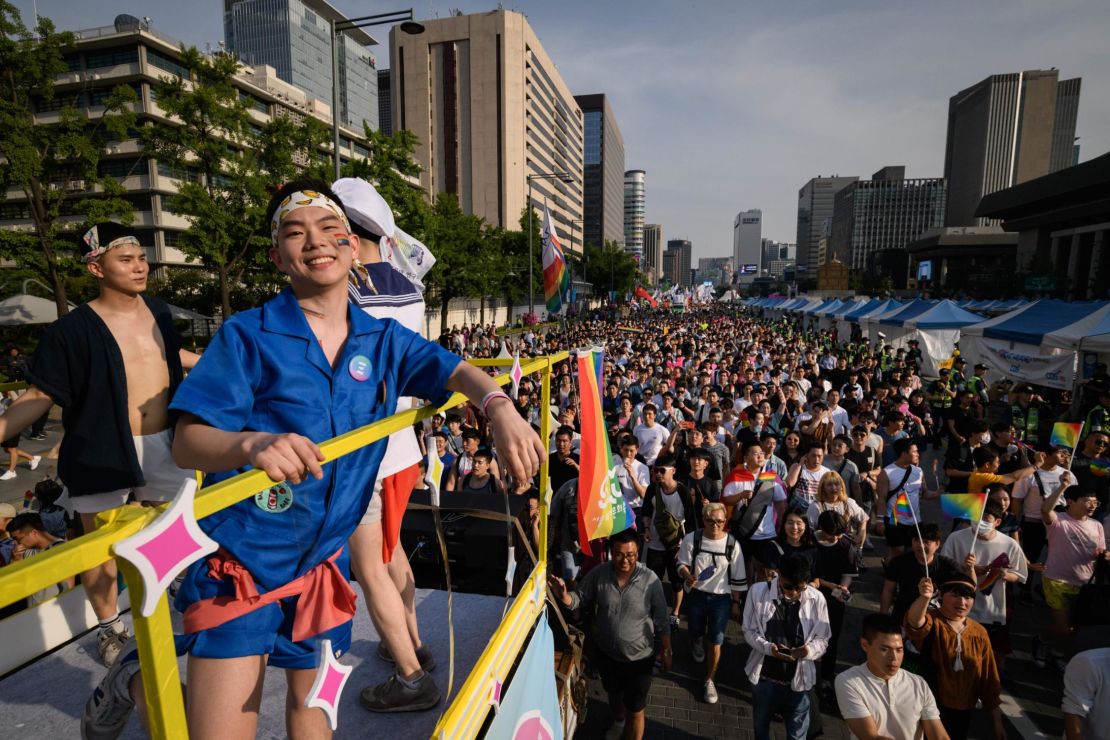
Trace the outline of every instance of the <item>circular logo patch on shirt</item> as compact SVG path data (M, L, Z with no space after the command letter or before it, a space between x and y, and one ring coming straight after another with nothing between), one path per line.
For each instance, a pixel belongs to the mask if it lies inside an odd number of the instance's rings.
M349 373L356 381L363 382L367 380L370 376L371 364L369 358L363 355L357 355L349 360L348 369Z
M281 482L256 494L255 499L256 506L267 513L283 513L293 505L293 491L287 482Z

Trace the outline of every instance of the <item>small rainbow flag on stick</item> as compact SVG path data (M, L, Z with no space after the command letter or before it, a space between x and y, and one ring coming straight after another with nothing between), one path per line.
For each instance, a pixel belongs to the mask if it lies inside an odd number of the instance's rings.
M1078 443L1082 428L1082 423L1056 422L1054 425L1051 433L1050 442L1053 446L1060 447L1065 447L1069 449L1075 449Z
M1103 458L1097 458L1099 459L1092 460L1089 467L1092 474L1097 477L1107 477L1110 473L1110 460Z
M906 491L901 491L896 497L892 509L892 520L894 524L903 524L913 522L916 520L913 509Z
M941 495L942 512L946 519L964 519L975 522L981 518L987 497L986 493L964 493L959 494L945 494Z
M759 482L770 482L782 485L782 480L776 472L772 470L765 470L758 475L757 480Z
M581 548L587 555L592 554L588 541L610 536L634 525L633 515L625 499L612 462L612 455L602 411L598 374L595 365L595 352L584 352L578 355L578 378L580 390L581 435L578 489L578 529Z

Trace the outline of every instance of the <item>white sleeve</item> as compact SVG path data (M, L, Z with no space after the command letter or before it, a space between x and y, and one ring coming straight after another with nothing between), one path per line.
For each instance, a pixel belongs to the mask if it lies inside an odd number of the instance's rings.
M861 719L873 716L855 681L851 680L847 673L840 673L834 681L837 703L844 720Z
M689 533L681 540L677 558L676 558L678 565L684 565L692 569L693 541L696 533Z
M746 592L749 586L747 581L744 557L739 541L734 547L732 559L729 572L729 581L730 587L733 592Z
M1080 652L1068 663L1064 676L1064 694L1061 707L1063 712L1084 718L1090 713L1103 690L1098 673L1087 656Z
M1011 496L1015 499L1021 500L1027 497L1030 484L1035 483L1033 480L1033 476L1029 476L1021 479L1014 484Z
M921 720L940 720L941 716L933 693L931 689L925 681L922 679L917 682L920 690L923 694L922 699Z

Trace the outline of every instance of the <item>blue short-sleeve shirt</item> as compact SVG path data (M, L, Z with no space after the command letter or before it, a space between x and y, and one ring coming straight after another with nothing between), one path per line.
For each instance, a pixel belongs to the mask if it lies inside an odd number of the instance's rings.
M218 430L301 434L318 443L390 416L399 396L415 396L442 405L450 395L445 385L461 359L391 320L380 321L348 303L349 335L335 368L330 367L289 287L260 308L233 315L221 328L199 362L179 388L171 405L172 410L191 413ZM250 570L261 591L269 591L299 577L343 547L365 511L387 442L385 438L325 465L323 480L308 479L292 487L293 504L278 514L258 506L252 497L200 521L201 528ZM243 469L208 475L206 485L243 473Z

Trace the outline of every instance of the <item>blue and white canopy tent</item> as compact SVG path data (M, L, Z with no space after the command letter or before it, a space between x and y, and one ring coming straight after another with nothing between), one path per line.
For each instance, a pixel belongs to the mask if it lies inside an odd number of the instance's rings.
M937 377L939 364L950 357L954 348L961 340L961 331L964 327L971 326L982 321L982 316L963 309L948 299L934 305L926 311L905 321L902 327L910 333L910 338L917 338L920 342L922 353L922 365L921 372L928 377Z
M843 316L839 321L838 326L841 336L851 336L851 324L859 324L865 330L865 320L873 316L878 316L895 310L904 304L894 299L876 299L870 303ZM865 331L864 338L868 338Z
M1040 300L962 330L961 335L961 353L969 363L981 362L991 368L992 374L1043 386L1066 390L1072 388L1076 369L1077 351L1059 347L1045 341L1047 336L1059 337L1062 330L1106 309L1106 302L1080 302L1072 303L1056 300ZM1076 329L1071 334L1081 333L1083 329Z
M906 303L881 313L873 313L861 319L860 324L865 336L872 342L878 341L880 332L886 336L885 343L895 347L904 347L909 338L904 338L901 329L903 321L918 315L935 305L934 302L921 299L915 299Z

